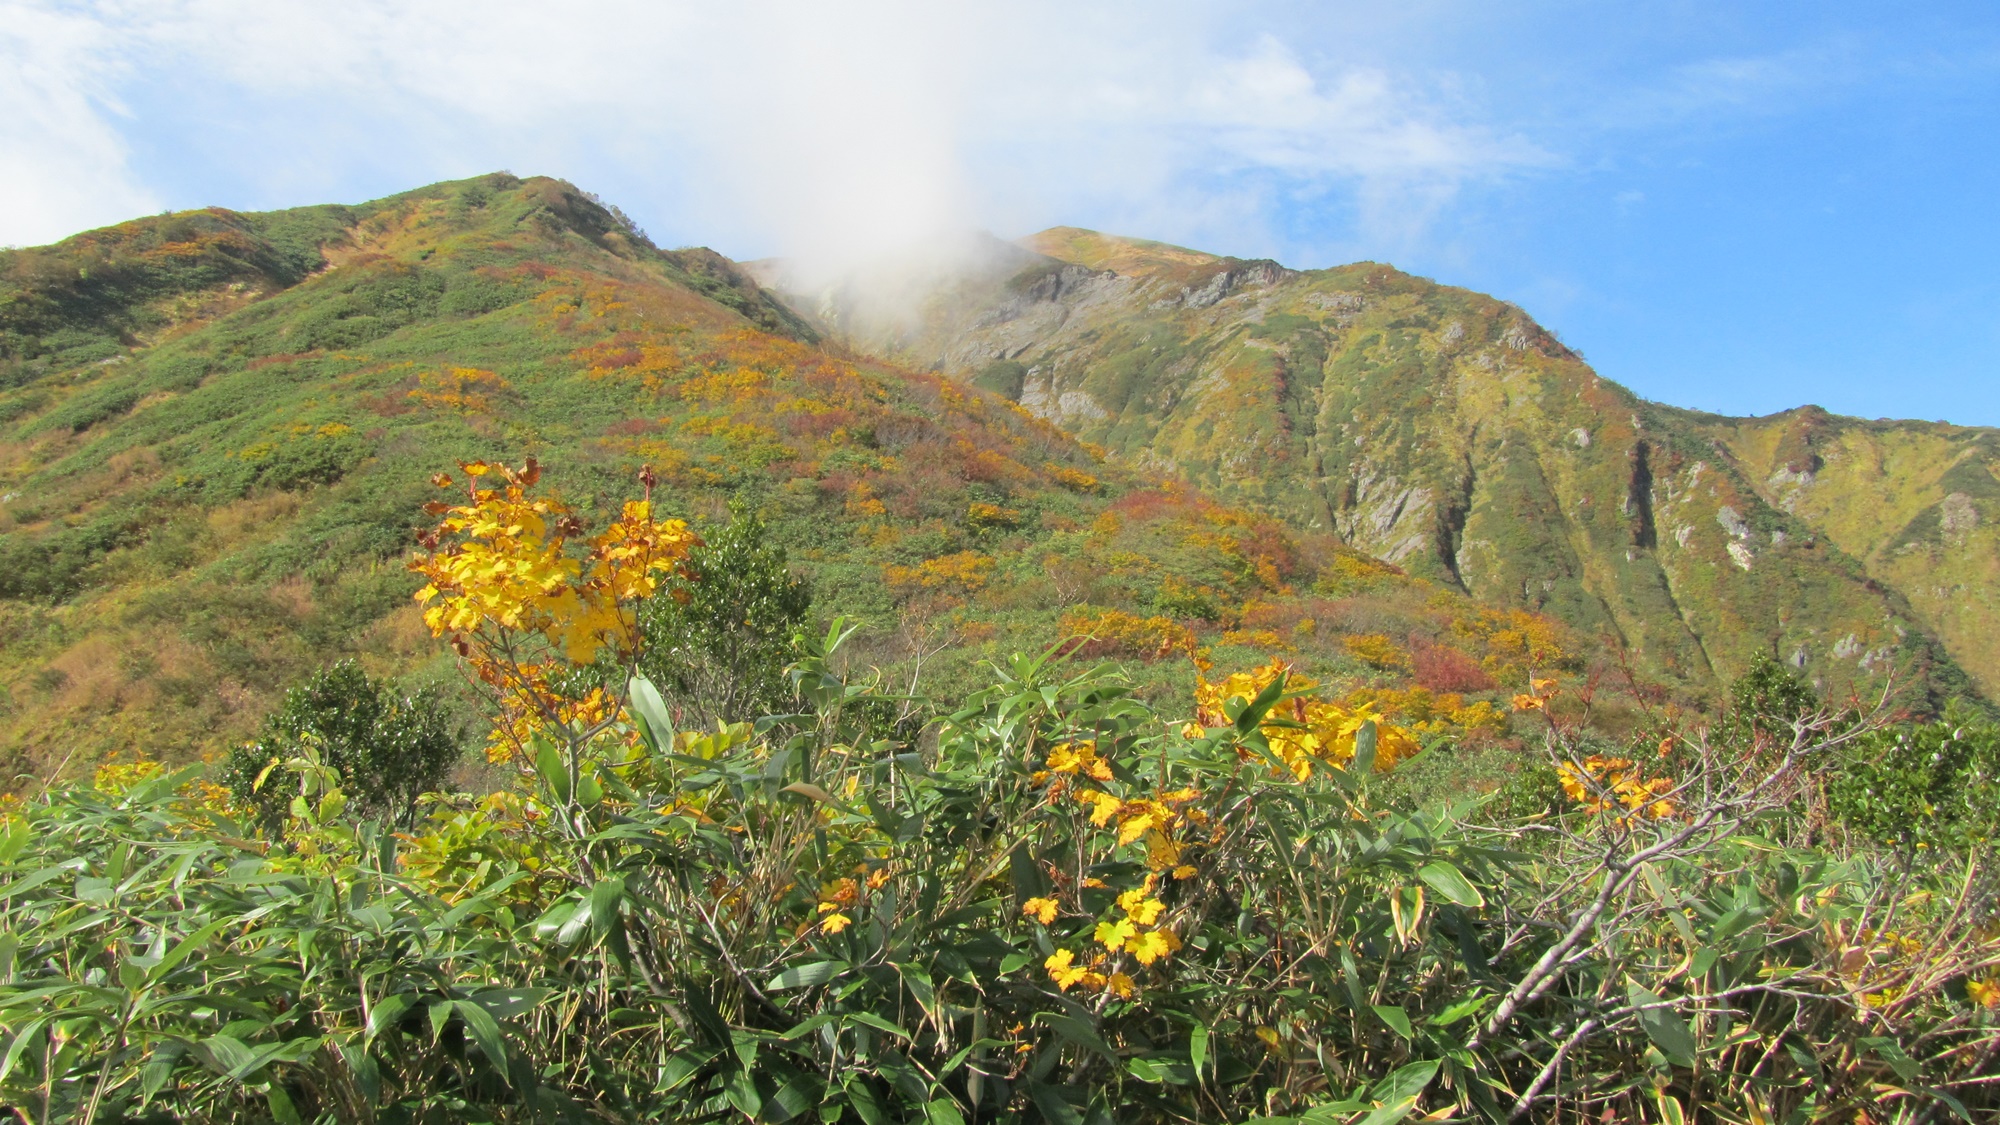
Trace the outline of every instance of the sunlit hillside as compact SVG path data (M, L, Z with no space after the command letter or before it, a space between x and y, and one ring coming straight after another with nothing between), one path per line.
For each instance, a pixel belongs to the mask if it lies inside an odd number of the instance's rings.
M762 514L814 588L819 615L852 614L866 626L854 656L905 688L962 686L979 660L1087 634L1087 654L1128 658L1148 691L1184 697L1197 657L1243 665L1282 655L1410 720L1499 735L1505 720L1482 700L1520 688L1532 666L1581 673L1594 643L1528 613L1483 608L1446 583L1407 577L1317 531L1288 526L1078 441L1001 394L821 349L805 324L708 251L659 252L613 213L558 181L493 176L423 189L370 204L252 215L210 210L146 219L0 258L5 357L0 373L0 604L5 701L0 731L11 776L127 755L206 755L249 734L284 686L330 660L354 654L375 672L447 677L447 652L418 623L406 561L437 474L468 458L537 459L588 519L603 519L650 463L664 510L714 522L736 501Z
M1648 673L1702 692L1742 674L1760 654L1793 664L1836 693L1891 672L1928 687L1933 704L1975 682L1989 695L2000 689L2000 585L1990 531L2000 513L1995 432L1981 429L1827 418L1823 413L1756 421L1700 417L1641 399L1607 378L1513 305L1370 263L1307 271L1060 227L1009 245L994 242L909 272L897 287L872 274L790 296L802 315L859 349L984 386L1133 464L1171 468L1216 495L1343 541L1490 605L1542 611L1629 653ZM762 263L767 283L787 285L783 263Z

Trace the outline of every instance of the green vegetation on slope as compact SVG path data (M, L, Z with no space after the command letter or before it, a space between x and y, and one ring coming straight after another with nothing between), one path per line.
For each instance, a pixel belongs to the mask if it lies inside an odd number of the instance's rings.
M1335 531L1345 543L1492 604L1543 611L1630 654L1640 669L1708 697L1762 654L1794 663L1836 694L1895 672L1915 687L1922 709L1973 689L1962 668L1989 686L2000 681L1991 615L1995 590L1983 497L1996 487L1983 463L1955 469L1974 485L1930 486L1922 504L1950 506L1956 562L1899 546L1895 564L1875 561L1889 532L1857 536L1839 522L1880 518L1875 492L1822 477L1809 504L1780 504L1714 421L1648 403L1607 381L1513 306L1368 263L1304 272L1061 227L1022 241L1041 261L1007 269L997 256L939 284L916 330L868 321L861 299L796 302L829 313L827 329L887 357L944 370L1015 397L1030 410L1134 463L1170 467L1213 495L1281 516L1299 529ZM1961 448L1992 440L1986 431L1959 431Z
M764 520L827 612L851 613L868 626L850 652L906 684L964 688L981 658L1087 631L1098 652L1146 658L1142 690L1154 699L1185 693L1197 650L1241 664L1283 655L1413 721L1500 731L1492 694L1560 663L1579 671L1586 646L1531 616L1486 612L1463 596L1277 523L1115 466L1016 404L928 375L837 358L730 263L702 251L658 252L583 195L556 181L495 176L423 189L363 206L271 215L154 218L7 259L8 308L60 307L101 341L86 357L30 341L17 348L17 384L0 391L1 751L14 778L130 753L209 755L250 736L287 685L337 658L354 657L373 675L445 676L444 655L418 624L405 560L434 475L463 460L540 458L587 521L606 521L642 464L654 466L660 501L714 527L733 503ZM82 263L113 243L138 262L119 274L153 279L80 304L54 267L21 273L19 261ZM233 261L294 262L247 285L236 266L175 271L145 263L204 259L212 230L227 233Z

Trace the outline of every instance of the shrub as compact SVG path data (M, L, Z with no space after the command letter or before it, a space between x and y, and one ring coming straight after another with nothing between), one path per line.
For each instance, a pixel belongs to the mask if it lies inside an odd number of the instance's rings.
M370 677L350 659L324 669L288 691L280 708L265 720L260 738L231 752L222 769L223 783L269 835L280 836L298 787L286 765L310 755L334 772L356 815L406 829L416 821L418 796L443 788L463 749L463 731L453 727L435 689L426 687L410 694L399 694L392 683Z
M719 720L786 711L792 696L785 669L799 656L798 636L805 627L811 604L810 587L790 573L784 549L768 542L766 528L756 514L739 505L728 524L707 536L707 542L689 552L685 574L676 578L639 610L645 655L638 667L694 725L707 726Z
M1879 1114L1991 1116L1990 1062L2000 1050L2000 944L1975 858L1913 871L1877 850L1783 844L1797 782L1868 736L1871 722L1817 710L1797 717L1787 749L1751 756L1694 738L1681 753L1601 746L1559 711L1554 680L1533 680L1515 704L1546 722L1546 762L1518 796L1538 820L1525 826L1460 800L1420 808L1387 800L1374 777L1418 752L1412 735L1366 710L1324 701L1280 663L1200 683L1186 722L1135 701L1116 671L1017 654L927 730L886 729L871 717L894 698L837 673L844 624L805 646L789 672L801 712L674 734L660 693L644 678L643 606L673 584L702 582L694 536L635 502L579 553L576 514L533 491L536 473L474 463L475 476L497 475L425 537L426 619L485 685L519 773L501 793L449 798L400 837L359 820L342 775L306 740L282 850L248 839L227 805L176 776L131 769L12 808L0 827L0 1096L40 1120L753 1121L894 1122L1270 1121L1384 1125L1413 1118L1846 1121Z

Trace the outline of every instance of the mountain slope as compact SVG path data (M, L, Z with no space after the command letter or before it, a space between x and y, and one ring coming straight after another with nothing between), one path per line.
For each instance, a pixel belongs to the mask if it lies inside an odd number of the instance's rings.
M1920 551L1884 546L1898 533L1851 513L1876 501L1839 470L1816 477L1796 503L1777 495L1768 461L1782 441L1771 427L1695 416L1645 401L1605 379L1514 306L1369 262L1310 272L1060 227L1021 241L1027 262L993 250L950 272L932 270L929 286L886 316L865 278L789 298L826 331L878 356L947 372L998 392L1135 464L1178 471L1198 486L1280 515L1488 602L1545 611L1628 649L1643 668L1698 689L1739 675L1760 651L1795 663L1837 691L1900 666L1937 697L1967 687L1963 666L1989 694L2000 690L2000 656L1985 639L1993 634L1989 475L1977 462L1991 432L1960 430L1963 455L1897 435L1885 445L1973 482L1952 487L1933 469L1904 505L1918 524L1924 503L1965 533ZM1930 593L1947 571L1970 598ZM782 285L782 269L765 265L761 277Z
M209 211L150 218L0 258L0 766L11 780L124 754L195 757L249 734L288 681L335 657L355 656L376 673L439 675L450 663L416 617L405 559L435 491L429 478L463 459L542 459L548 481L592 519L636 492L639 465L653 465L662 509L713 521L734 501L760 513L814 587L821 613L854 613L870 627L852 657L903 684L947 691L977 678L976 661L1087 631L1092 652L1126 659L1142 691L1184 700L1198 647L1226 670L1280 655L1412 722L1494 732L1506 724L1493 702L1532 670L1584 670L1588 645L1533 614L1500 612L1331 542L1103 457L1007 399L886 363L856 361L817 346L810 328L729 261L702 250L661 252L593 200L560 181L499 175L433 186L369 204L254 215Z

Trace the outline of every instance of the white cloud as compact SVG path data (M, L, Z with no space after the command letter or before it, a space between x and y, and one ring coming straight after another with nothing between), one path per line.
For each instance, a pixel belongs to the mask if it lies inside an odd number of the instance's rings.
M569 11L526 0L353 0L337 5L289 0L101 0L92 7L23 9L41 21L12 34L50 65L19 69L28 133L43 138L9 163L32 192L5 209L39 237L151 207L121 167L120 129L176 138L187 161L209 161L273 203L327 199L360 168L403 177L398 186L495 167L562 173L611 196L665 236L694 236L732 250L843 257L962 224L1018 230L1092 213L1165 236L1227 238L1231 245L1272 243L1274 215L1305 200L1346 209L1358 226L1390 238L1415 238L1461 186L1549 163L1547 153L1482 121L1478 107L1441 96L1439 76L1309 58L1274 35L1239 32L1260 22L1258 10L1165 0L1074 8L1047 0L975 7L897 0L839 5L762 0L730 4L611 2ZM118 190L83 208L67 192L84 160ZM127 122L109 96L121 82L153 93ZM1339 9L1312 32L1342 31Z
M125 219L157 208L157 198L136 181L127 165L127 149L114 123L120 111L109 80L116 76L110 31L96 20L33 2L0 3L0 144L0 230L0 245L30 245L51 241L80 229Z

